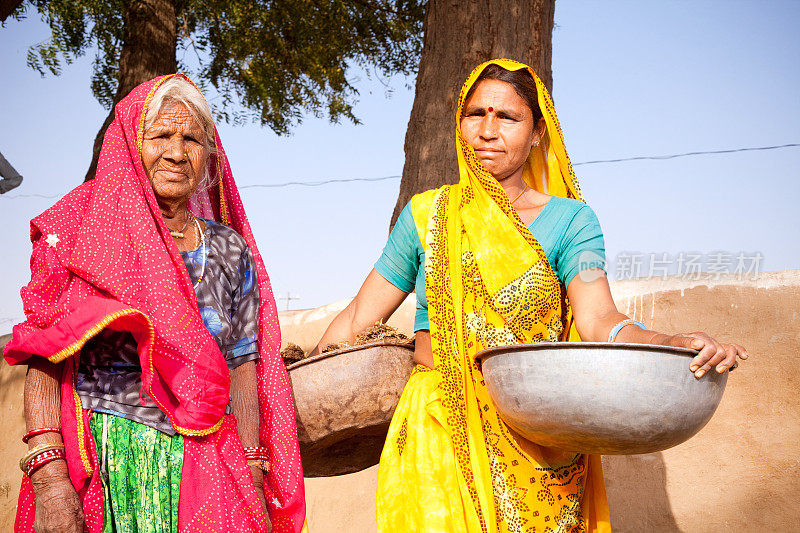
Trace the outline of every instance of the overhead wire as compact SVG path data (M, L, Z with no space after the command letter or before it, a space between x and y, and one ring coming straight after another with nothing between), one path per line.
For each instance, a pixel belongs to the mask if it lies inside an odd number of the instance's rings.
M648 160L667 160L686 157L726 154L745 152L775 150L780 149L800 147L800 143L788 143L779 145L718 150L698 151L661 155L636 156L621 158L598 160L592 160L573 163L573 166L581 166L599 164L606 164ZM402 175L392 175L380 177L327 179L316 181L292 181L277 183L265 183L241 185L238 189L267 188L281 188L295 186L316 187L331 184L358 182L378 182L382 181L400 179ZM21 198L41 198L48 199L59 198L66 193L50 195L30 193L7 196L0 194L0 198L16 199Z
M691 156L735 153L739 152L760 151L780 149L800 146L800 143L787 143L789 144L759 147L752 147L733 149L706 151L687 152L675 154L651 156L637 156L624 158L601 160L594 160L574 163L573 166L607 163L613 163L644 160L665 160Z
M308 186L312 187L321 186L333 183L360 182L375 182L388 180L399 179L403 176L399 175L391 175L393 176L388 176L368 178L352 178L330 179L319 181L306 182L304 181L296 181L273 184L257 184L243 185L238 187L239 189L256 188L274 188L290 186Z

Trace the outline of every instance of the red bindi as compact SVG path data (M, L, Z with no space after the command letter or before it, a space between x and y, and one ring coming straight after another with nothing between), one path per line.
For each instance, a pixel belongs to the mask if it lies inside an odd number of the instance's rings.
M491 112L493 112L493 107L489 106L491 107L488 107L488 111Z

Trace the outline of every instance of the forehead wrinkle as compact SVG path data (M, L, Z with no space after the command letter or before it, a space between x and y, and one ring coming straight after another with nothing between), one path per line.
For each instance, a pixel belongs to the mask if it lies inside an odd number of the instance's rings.
M178 103L165 103L162 107L149 129L158 128L172 131L191 132L201 134L204 132L202 127L198 123L193 114L187 109L185 105Z

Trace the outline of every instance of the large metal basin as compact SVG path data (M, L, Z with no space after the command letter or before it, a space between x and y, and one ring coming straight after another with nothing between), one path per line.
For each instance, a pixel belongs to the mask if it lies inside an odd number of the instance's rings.
M293 390L301 456L305 477L318 477L340 475L359 471L378 463L390 422L402 392L412 370L413 347L389 343L374 343L330 352L300 361L287 367Z
M579 343L545 343L499 347L485 350L475 356L481 363L485 383L501 417L508 426L534 443L576 452L603 454L639 454L664 450L685 441L698 432L710 420L722 397L728 375L710 371L698 380L689 370L690 360L697 352L689 349L643 344Z

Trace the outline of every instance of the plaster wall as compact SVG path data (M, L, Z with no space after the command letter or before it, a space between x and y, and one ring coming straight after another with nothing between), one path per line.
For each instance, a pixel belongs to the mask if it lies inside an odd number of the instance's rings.
M607 456L602 458L614 532L667 532L758 531L785 532L800 531L800 369L797 360L800 355L800 270L764 273L756 281L728 277L685 280L679 278L630 280L612 283L612 291L619 309L654 329L671 333L703 330L720 339L743 344L753 356L730 376L721 405L709 424L687 442L661 453L627 456ZM377 466L361 472L334 478L306 479L310 529L316 533L348 531L365 532L375 531L375 492ZM285 328L285 338L306 347L313 346L329 320L348 302L332 303L329 317L323 321L324 307L317 310L307 338L302 327ZM391 319L406 332L413 328L413 301L407 301ZM301 324L304 311L282 317L287 326L297 318Z

